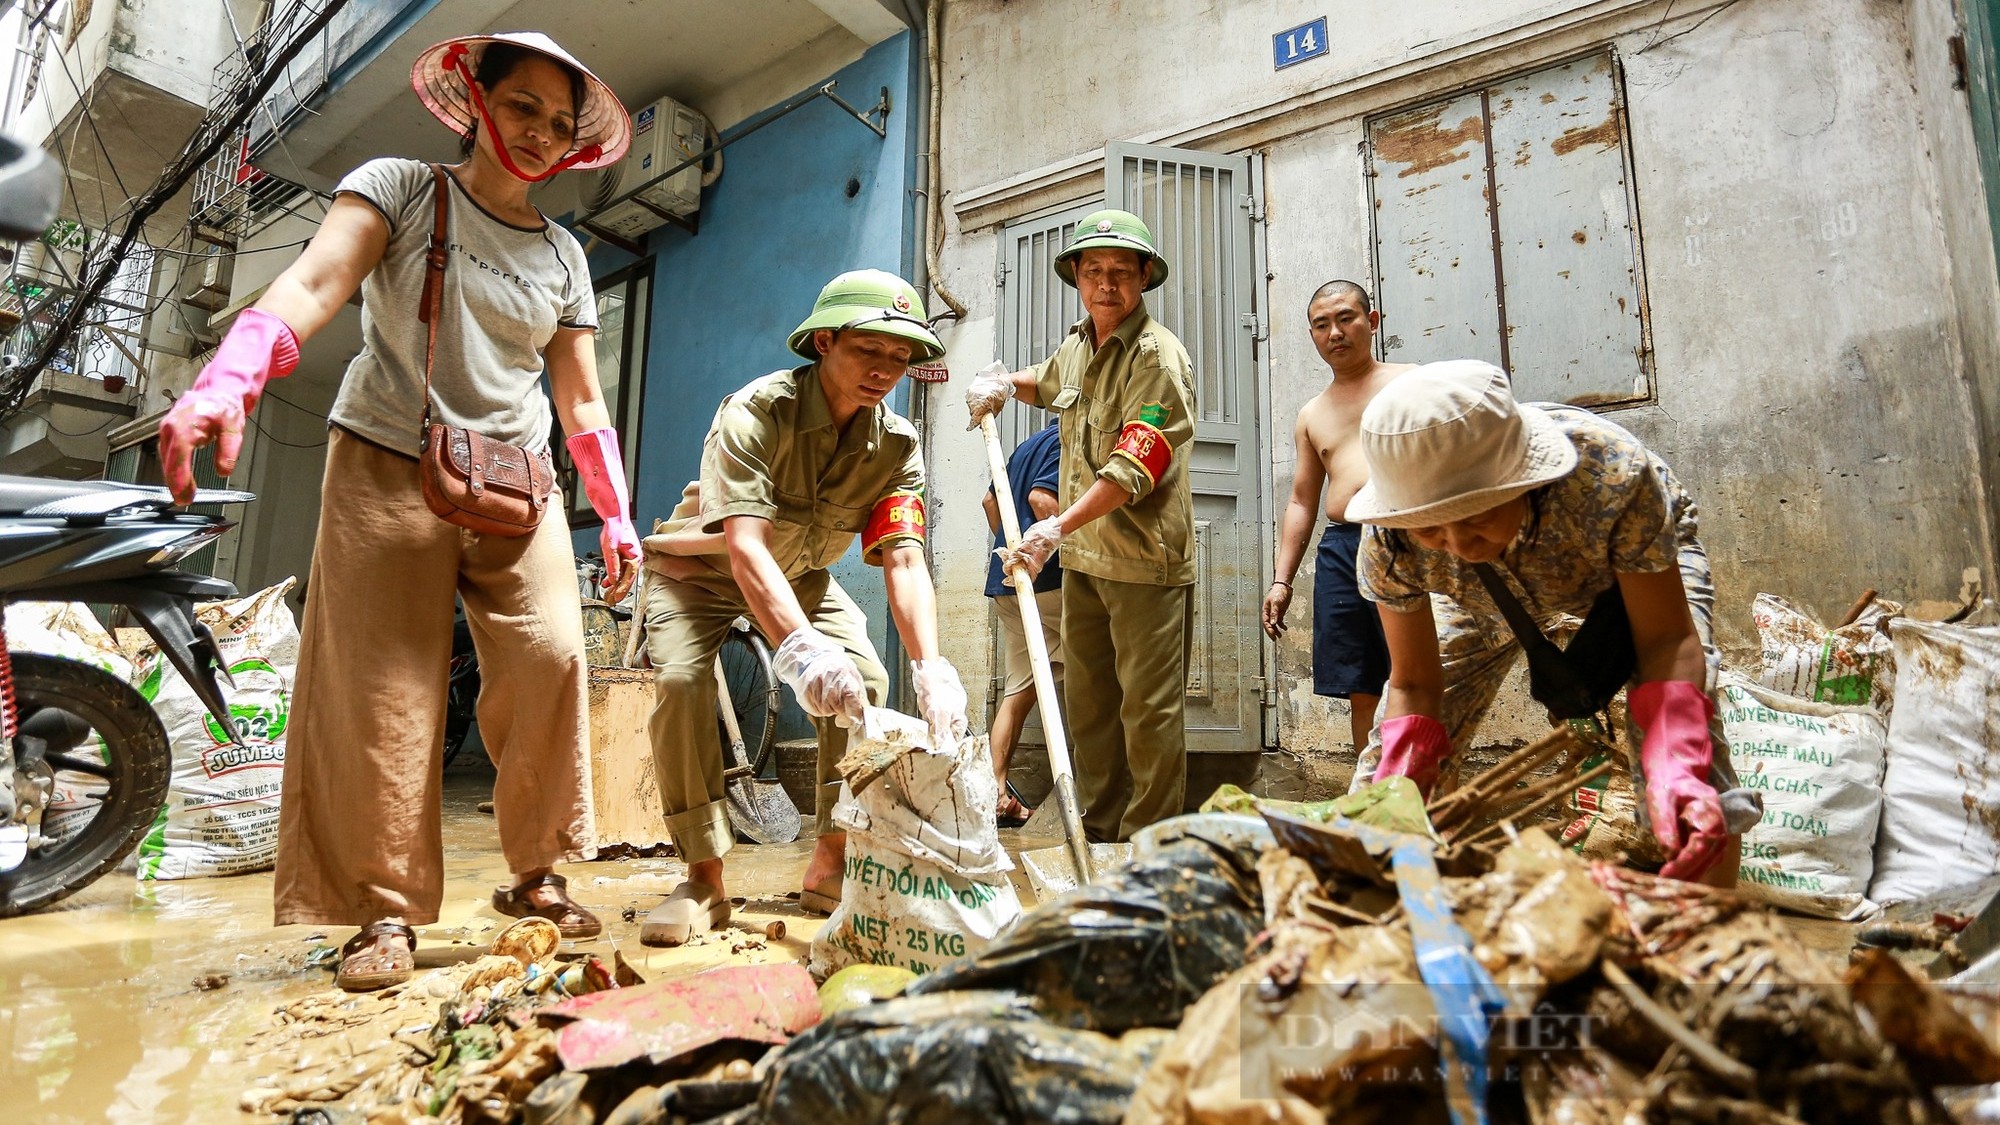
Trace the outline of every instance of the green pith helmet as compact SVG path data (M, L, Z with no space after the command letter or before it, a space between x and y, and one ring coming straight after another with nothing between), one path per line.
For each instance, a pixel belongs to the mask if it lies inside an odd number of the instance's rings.
M1150 291L1163 283L1168 275L1168 264L1155 248L1150 230L1138 216L1124 210L1104 209L1089 214L1078 223L1070 245L1055 259L1054 270L1064 282L1075 288L1075 261L1084 250L1096 248L1135 250L1141 258L1152 262L1152 269L1143 290Z
M921 297L913 286L900 277L884 271L868 269L841 273L822 289L810 314L787 339L790 349L803 358L817 361L820 357L812 345L811 334L820 329L880 332L902 338L912 343L912 362L923 362L944 355L945 348L928 326Z

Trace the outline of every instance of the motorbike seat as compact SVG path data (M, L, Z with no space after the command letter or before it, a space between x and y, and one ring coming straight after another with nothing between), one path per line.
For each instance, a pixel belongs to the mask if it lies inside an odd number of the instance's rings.
M101 492L127 490L138 487L126 482L110 481L64 481L22 476L0 475L0 515L17 516L47 504Z

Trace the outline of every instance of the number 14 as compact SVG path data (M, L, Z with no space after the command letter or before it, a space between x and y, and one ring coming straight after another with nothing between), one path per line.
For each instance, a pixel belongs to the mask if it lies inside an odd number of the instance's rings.
M1287 48L1286 57L1287 61L1298 58L1301 53L1311 53L1317 50L1319 46L1316 27L1310 25L1302 29L1286 33L1285 38Z

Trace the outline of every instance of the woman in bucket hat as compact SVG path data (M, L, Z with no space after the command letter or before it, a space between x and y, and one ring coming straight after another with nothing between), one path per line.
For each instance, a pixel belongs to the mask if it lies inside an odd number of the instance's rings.
M1694 503L1665 462L1621 427L1579 408L1516 403L1504 373L1486 362L1454 361L1419 366L1383 390L1363 414L1359 438L1372 477L1347 508L1347 520L1367 524L1358 566L1360 591L1381 606L1392 666L1376 734L1356 779L1408 776L1429 793L1457 747L1467 744L1522 649L1525 629L1533 691L1557 719L1587 719L1627 685L1635 781L1644 789L1638 816L1663 848L1667 876L1734 882L1734 838L1762 812L1756 795L1739 788L1721 736L1713 694L1719 662L1712 635L1713 592ZM1566 651L1555 652L1544 637L1583 619Z
M439 761L455 594L463 600L481 658L480 731L498 771L493 802L512 881L492 896L502 913L548 917L570 938L597 935L600 921L570 899L553 863L579 857L592 840L586 736L587 674L569 528L560 503L519 538L476 533L438 519L424 502L419 481L422 421L429 417L544 455L555 418L603 528L600 539L616 598L630 581L640 549L629 514L623 461L595 371L596 304L582 247L529 203L529 188L566 168L593 168L615 161L629 144L630 124L613 91L546 36L526 33L463 37L433 46L419 58L411 79L425 106L463 138L462 162L449 168L394 158L369 161L343 179L312 243L236 321L197 381L161 422L160 448L168 483L183 502L192 494L194 449L214 441L216 471L228 476L240 452L244 425L268 381L296 368L300 347L360 289L364 347L346 369L333 409L285 772L275 891L275 922L362 927L344 947L336 981L350 991L385 987L411 975L416 926L436 921L443 889ZM435 325L418 317L438 265ZM445 236L432 251L441 201Z

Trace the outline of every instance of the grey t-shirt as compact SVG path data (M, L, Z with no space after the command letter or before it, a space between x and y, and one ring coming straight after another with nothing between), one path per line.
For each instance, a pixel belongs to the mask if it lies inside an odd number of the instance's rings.
M431 382L434 419L532 449L546 448L551 425L551 404L539 385L544 369L543 351L559 327L595 329L598 316L587 262L575 236L551 221L535 229L510 225L485 212L448 174L447 257ZM338 183L335 193L351 193L374 206L389 221L390 237L381 262L362 282L363 347L349 365L330 416L331 421L385 447L418 456L424 400L426 326L418 317L425 278L425 255L433 225L434 189L430 166L418 161L386 157L363 164Z

